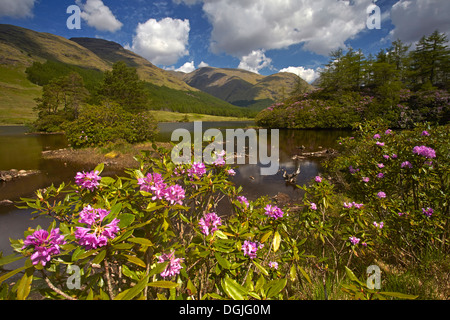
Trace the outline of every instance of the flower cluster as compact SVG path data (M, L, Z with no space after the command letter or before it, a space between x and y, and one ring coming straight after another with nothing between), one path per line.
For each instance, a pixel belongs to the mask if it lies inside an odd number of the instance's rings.
M421 146L416 146L414 147L412 152L415 154L417 154L426 158L435 158L436 156L435 150L429 147L423 145Z
M344 208L350 209L350 208L354 207L358 209L360 209L364 206L363 205L362 203L359 204L354 202L350 203L344 202L343 204Z
M164 278L179 274L181 269L183 268L180 263L184 261L184 259L182 258L175 258L175 252L171 250L171 253L167 254L163 254L158 257L158 263L163 263L167 261L169 261L169 263L162 273L159 274Z
M249 203L246 197L244 196L238 196L237 199L240 203L245 205L247 208L249 205Z
M406 168L411 168L413 167L411 163L408 161L404 161L403 163L402 161L401 168L403 168L408 167Z
M224 158L225 154L226 154L224 150L220 151L222 152L216 153L217 157L215 161L212 163L216 166L222 166L226 164L224 163L226 163Z
M204 217L199 220L199 223L202 233L206 235L207 236L214 233L222 223L221 219L216 213L212 212L211 213L207 213Z
M422 211L427 217L431 217L434 211L433 209L428 207L427 209L423 208L422 207Z
M377 197L381 199L382 198L386 198L386 193L381 191L377 193Z
M360 242L360 238L358 238L354 236L350 237L349 238L349 239L352 244L352 245L356 245Z
M241 249L244 253L244 256L247 256L252 259L256 258L256 253L258 249L263 247L264 246L263 244L259 244L259 245L255 242L250 242L252 241L245 240L243 245L242 245Z
M181 186L177 184L167 187L167 185L164 181L161 174L157 173L148 173L146 177L138 179L138 185L140 186L140 190L143 191L148 192L153 194L152 200L160 199L158 200L164 199L172 204L176 203L181 205L182 201L185 197L185 190Z
M376 228L382 229L384 226L384 222L382 222L378 223L374 221L373 224Z
M319 182L318 183L322 182L322 178L319 176L317 176L314 178L315 182Z
M80 213L80 218L78 222L85 224L89 227L76 227L75 237L79 242L80 245L84 246L86 250L94 249L105 246L107 243L108 239L113 239L120 230L118 226L119 219L115 218L108 224L102 226L103 219L111 212L102 208L97 209L93 208L88 204Z
M310 205L310 209L313 210L317 210L317 205L315 203L311 203Z
M193 178L198 177L196 178L201 178L206 172L206 168L204 163L196 163L194 162L191 167L187 170L188 174L189 177Z
M265 214L272 218L277 219L283 217L283 213L284 214L282 210L276 206L273 206L268 204L264 209L265 209Z
M59 234L59 228L51 229L50 236L47 231L42 229L37 230L32 234L27 236L27 237L24 241L24 245L22 248L22 250L30 246L34 246L34 252L31 256L31 260L33 265L37 265L39 263L43 266L51 260L51 256L56 255L60 253L60 246L66 243L64 240L64 236Z
M102 178L99 176L99 171L83 172L78 172L75 177L75 183L82 188L85 189L92 191L97 188L98 188L100 179Z

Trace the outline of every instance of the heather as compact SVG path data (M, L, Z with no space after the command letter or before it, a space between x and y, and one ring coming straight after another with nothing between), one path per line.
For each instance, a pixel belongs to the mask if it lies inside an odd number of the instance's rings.
M25 230L23 239L11 239L14 254L0 258L0 265L7 268L9 263L21 261L24 266L0 273L1 299L27 299L33 291L48 299L125 299L196 299L246 299L255 300L278 299L444 299L448 294L448 282L444 280L448 273L448 217L449 127L421 124L410 130L394 131L385 123L359 124L353 137L339 140L339 153L325 163L326 170L299 188L305 192L302 201L294 206L282 206L267 196L249 200L241 187L234 185L230 166L217 161L210 165L202 163L176 164L170 160L170 151L162 148L157 150L157 157L144 151L139 158L139 168L125 170L124 176L109 177L103 174L103 164L76 175L73 184L54 186L37 191L34 199L23 199L22 208L33 208L36 214L47 216L53 221L47 230L40 228ZM381 289L372 288L366 283L368 266L381 267ZM73 286L73 272L77 266L80 286ZM15 276L18 280L13 286L7 283Z

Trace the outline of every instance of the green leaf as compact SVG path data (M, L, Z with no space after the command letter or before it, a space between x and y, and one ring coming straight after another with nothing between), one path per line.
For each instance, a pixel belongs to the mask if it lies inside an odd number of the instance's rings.
M135 256L127 255L123 255L128 261L136 265L140 266L144 268L146 268L146 265L144 261L143 261L139 258Z
M102 177L100 182L105 185L110 185L114 183L115 181L115 179L111 177Z
M94 171L98 171L99 172L98 174L100 175L104 169L104 163L101 163L95 167Z
M106 256L106 250L103 250L99 252L93 260L92 263L96 264L100 264L104 259Z
M148 286L152 287L165 288L170 289L175 288L179 285L177 283L169 281L156 281L148 283Z
M145 289L148 283L149 277L151 276L147 275L134 286L133 287L122 292L117 295L114 299L115 300L131 300Z
M255 261L253 261L253 263L264 275L268 276L269 274L267 270L265 268Z
M153 246L153 243L149 240L145 238L141 238L137 237L139 238L128 238L127 241L140 244L146 246Z
M420 296L416 296L402 293L396 292L380 292L380 294L388 296L395 297L401 299L416 299Z
M118 225L120 229L128 227L135 219L135 215L133 214L127 213L123 213L119 215L118 218L120 220Z
M270 281L265 287L266 297L269 298L270 298L276 295L283 290L287 283L287 279L286 278L282 278L284 279L274 280Z
M13 253L14 254L9 255L5 257L0 258L0 266L8 264L19 260L24 258L24 256L19 256Z
M190 279L189 278L187 285L187 287L186 287L190 292L189 296L190 295L195 295L197 293L197 289L196 288Z
M301 266L297 266L298 269L302 274L308 282L309 283L312 285L312 282L309 276L306 272Z
M215 252L214 254L217 260L221 267L225 269L229 269L231 267L231 263L227 260L222 257L219 253Z
M270 236L273 232L271 231L269 231L265 233L262 237L260 241L262 243L264 243Z
M276 231L274 235L273 241L272 244L274 252L277 252L280 246L281 241L281 237L278 231Z
M346 273L350 280L353 281L357 282L359 284L364 287L366 287L366 285L359 280L358 279L354 273L347 267L345 266Z
M296 268L295 264L292 264L291 268L290 269L290 279L293 283L296 280L297 276Z
M248 291L234 280L228 277L227 277L222 281L222 285L225 292L231 299L238 300L245 300L244 296L248 295Z
M0 284L5 280L11 277L27 268L27 266L24 266L17 269L11 271L5 274L0 277Z
M33 276L34 268L28 268L19 282L17 289L17 299L20 300L26 300L31 290L31 284L33 280Z

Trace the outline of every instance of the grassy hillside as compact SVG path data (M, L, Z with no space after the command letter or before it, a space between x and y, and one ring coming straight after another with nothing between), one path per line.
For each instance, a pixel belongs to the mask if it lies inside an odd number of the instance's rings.
M191 87L170 73L155 66L147 60L131 51L124 48L119 44L114 42L101 39L91 38L71 38L70 40L77 43L93 52L99 57L111 65L119 61L124 61L128 66L136 68L139 77L143 80L159 86L165 86L176 90L197 91L197 89Z
M34 99L41 95L41 86L47 84L50 80L67 74L74 71L79 73L83 78L86 86L92 93L101 80L103 72L111 69L112 64L120 60L135 68L142 80L146 81L151 100L148 105L150 109L224 116L255 116L253 111L239 108L190 86L167 71L158 68L143 58L113 42L99 39L83 38L75 38L74 41L50 34L37 32L16 26L0 24L0 124L20 124L33 121L37 116L32 109L36 104Z
M26 77L24 70L24 67L0 65L0 125L9 124L25 124L33 121L36 119L36 115L32 109L35 105L34 99L41 95L41 87L31 83Z

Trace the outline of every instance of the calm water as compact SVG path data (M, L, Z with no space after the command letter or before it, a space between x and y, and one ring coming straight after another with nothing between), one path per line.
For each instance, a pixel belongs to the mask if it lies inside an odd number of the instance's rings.
M93 169L80 166L73 166L58 160L46 160L41 157L42 151L59 149L67 146L65 135L52 135L26 134L27 128L18 126L0 127L0 170L20 169L31 170L39 169L41 173L4 183L0 181L0 201L6 199L17 201L21 197L31 197L36 189L43 188L53 183L58 186L62 181L71 182L77 171ZM321 171L320 159L316 158L305 160L292 160L292 156L299 153L298 147L304 146L307 151L317 151L321 148L332 148L336 146L336 140L341 136L347 136L352 133L345 131L318 130L280 130L279 138L280 144L280 161L279 166L289 172L294 172L299 164L302 170L296 184L304 184ZM235 168L237 173L233 180L236 185L242 185L244 189L244 194L251 200L263 195L274 196L281 192L287 194L293 199L299 199L301 195L300 191L291 185L286 184L280 172L271 176L261 176L259 165L244 164ZM49 219L42 217L32 220L31 211L25 210L19 210L13 205L0 205L0 249L5 255L11 253L9 245L9 238L17 239L23 237L23 231L30 227L35 227L39 224L44 227L49 224ZM157 139L161 141L170 141L173 130L180 128L184 128L192 132L194 127L193 123L161 123L159 126L160 132ZM203 132L209 128L230 129L245 128L253 122L202 122Z

